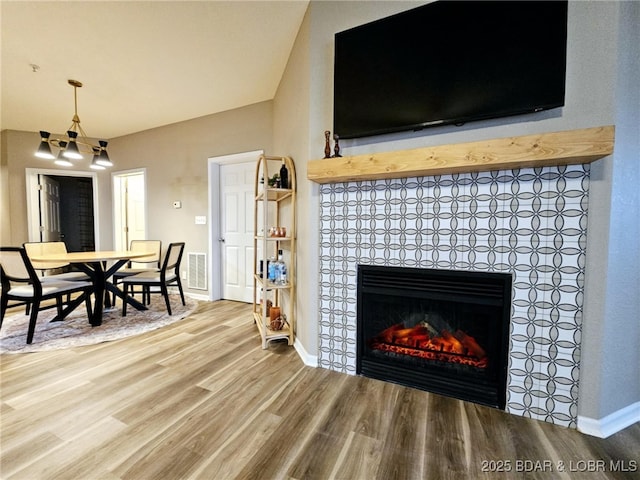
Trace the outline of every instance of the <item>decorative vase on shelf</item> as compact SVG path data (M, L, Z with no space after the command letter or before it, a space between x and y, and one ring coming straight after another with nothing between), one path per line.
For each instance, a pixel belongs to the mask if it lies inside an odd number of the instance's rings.
M283 160L280 170L280 180L281 188L285 189L289 189L289 184L288 171L284 162Z

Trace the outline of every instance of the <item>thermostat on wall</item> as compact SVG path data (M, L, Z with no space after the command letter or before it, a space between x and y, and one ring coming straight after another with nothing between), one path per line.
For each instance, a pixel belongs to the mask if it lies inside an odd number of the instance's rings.
M173 208L178 209L182 208L181 201L174 201L173 204Z

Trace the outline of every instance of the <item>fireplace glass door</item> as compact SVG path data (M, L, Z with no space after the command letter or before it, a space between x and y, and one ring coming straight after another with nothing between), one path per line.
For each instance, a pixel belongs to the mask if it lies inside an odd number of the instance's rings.
M357 373L367 376L503 409L505 408L509 325L511 298L511 274L359 265L358 269L357 342Z

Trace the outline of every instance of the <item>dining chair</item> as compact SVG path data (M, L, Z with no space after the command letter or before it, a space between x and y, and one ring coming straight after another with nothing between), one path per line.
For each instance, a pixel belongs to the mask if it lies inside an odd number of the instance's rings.
M34 269L41 272L40 281L44 283L52 281L66 280L71 281L90 281L90 277L86 273L72 270L60 273L55 273L56 270L69 267L69 263L64 263L38 262L30 259L34 257L50 254L67 254L66 243L59 241L51 241L49 242L26 242L23 245Z
M131 240L129 250L137 252L148 251L153 252L153 254L130 261L123 267L114 273L112 277L112 283L116 286L123 278L141 273L152 271L157 273L160 269L161 255L161 248L162 244L160 240ZM150 299L143 294L143 302L149 303ZM113 304L116 301L114 292L113 297ZM133 295L138 292L131 292Z
M122 316L126 316L127 299L131 288L137 286L142 287L147 297L152 293L161 293L164 298L168 313L172 315L171 307L168 292L168 286L177 286L180 294L183 305L186 305L179 270L185 244L184 242L170 243L161 268L159 271L149 271L126 277L121 280L124 287L124 292ZM159 291L152 291L150 287L160 287Z
M61 280L42 282L40 277L36 272L28 256L24 247L0 247L0 271L2 292L0 296L0 329L9 306L30 305L30 314L27 336L27 344L32 344L38 313L43 310L56 307L58 312L57 321L62 320L84 301L89 319L92 314L92 310L90 298L93 288L93 282ZM73 293L81 293L71 301L63 301L63 297ZM55 299L55 304L42 305L42 301ZM8 305L10 301L15 303Z
M60 262L61 263L39 262L30 259L33 257L50 254L67 254L66 243L59 241L50 241L48 242L25 242L23 245L34 269L41 273L40 282L47 283L53 281L65 280L70 281L92 281L86 273L75 270L69 270L70 263ZM30 314L30 304L27 304L25 314ZM68 270L61 272L56 271L61 269ZM68 302L70 299L70 293L67 297Z

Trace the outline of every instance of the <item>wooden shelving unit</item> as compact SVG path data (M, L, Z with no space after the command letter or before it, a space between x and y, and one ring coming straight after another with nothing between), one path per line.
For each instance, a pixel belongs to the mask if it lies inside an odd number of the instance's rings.
M613 153L614 137L614 127L609 125L600 127L487 140L483 141L428 147L397 151L322 159L309 161L307 165L307 178L317 183L328 183L410 177L543 166L565 165L590 163Z
M296 176L294 162L288 157L278 157L261 155L256 166L254 213L254 260L253 283L254 288L253 309L253 317L261 336L263 349L267 348L268 342L278 339L286 339L289 345L293 345L295 337L295 297L296 223ZM276 284L268 280L268 261L273 257L277 258L278 250L283 250L284 261L287 267L287 284ZM272 320L269 316L268 301L275 307L280 307L281 313L286 316L286 322L281 329L273 329L271 325ZM283 163L288 171L288 186L269 186L269 179L279 172ZM273 236L269 234L270 227L284 227L287 231L285 236Z

